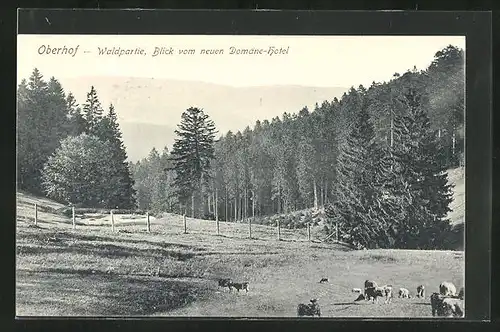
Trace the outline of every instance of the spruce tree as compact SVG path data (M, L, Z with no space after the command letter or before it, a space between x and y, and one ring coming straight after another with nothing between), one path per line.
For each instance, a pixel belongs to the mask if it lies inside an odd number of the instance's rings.
M157 200L154 204L154 209L158 211L162 211L173 212L176 208L178 202L173 191L174 188L173 181L175 174L173 170L169 170L171 167L170 153L167 147L164 147L163 151L160 157L159 182L160 182L159 191L157 194Z
M106 203L112 208L132 209L136 206L135 201L135 191L133 178L127 160L127 156L118 122L116 113L112 104L110 104L108 114L99 121L94 127L94 131L102 141L107 142L111 145L112 149L111 159L112 163L107 165L103 163L102 167L108 167L114 171L114 176L110 179L102 179L109 184L111 194Z
M437 133L431 129L429 118L425 107L424 96L413 89L408 89L401 100L407 111L405 115L395 117L395 131L396 137L393 151L394 161L395 184L393 192L398 196L402 198L399 203L406 212L397 225L397 246L401 248L424 249L437 249L443 245L442 238L449 230L449 222L446 218L452 198L451 186L448 182L446 170L446 165L439 156L443 153L443 148L439 141Z
M174 142L171 154L171 158L173 162L172 169L176 172L175 184L179 200L186 206L188 202L188 198L191 198L192 217L194 217L195 208L194 204L196 192L201 193L202 190L201 185L210 176L209 171L214 154L214 138L216 133L216 129L212 120L201 109L194 107L190 107L181 115L181 122L175 132L178 136Z
M223 150L220 152L223 157L223 174L225 181L225 202L226 200L225 209L226 221L236 220L237 216L237 207L236 203L238 190L239 178L238 179L239 174L237 171L237 162L234 156L238 148L238 142L235 135L230 131L226 135L224 141Z
M68 112L69 127L68 134L74 136L78 136L85 131L85 121L81 113L81 110L73 94L70 91L67 96L66 101Z
M91 90L87 93L87 97L86 101L83 106L83 114L85 122L85 132L90 135L95 135L99 136L99 124L102 118L103 112L104 112L102 108L101 104L98 98L97 92L93 85L91 86Z
M306 207L312 207L314 203L313 201L314 169L315 171L313 162L315 150L311 139L305 136L302 136L298 146L297 153L297 161L296 168L298 183L298 187L302 204Z
M140 210L149 210L152 205L152 201L151 198L152 194L151 189L148 185L148 178L149 174L148 169L148 162L146 158L144 158L133 165L132 170L134 181L134 189L136 192L136 204Z
M63 88L59 81L55 77L51 77L46 88L48 93L47 98L48 103L46 113L51 125L48 131L48 135L50 139L47 143L47 156L53 153L53 152L59 145L61 140L65 139L70 133L68 113L68 106L65 93Z
M357 115L357 119L353 126L350 134L346 139L346 143L342 149L338 161L336 191L336 200L325 209L332 230L334 224L338 226L340 239L359 248L369 248L386 247L388 242L384 237L387 226L380 216L380 204L383 194L380 180L386 170L381 163L381 149L377 144L373 125L366 107L362 107Z
M29 188L29 183L32 166L30 163L33 151L31 149L32 129L35 128L34 121L34 115L31 111L30 106L28 86L26 79L23 79L18 87L17 94L17 165L18 169L17 174L17 183L20 189L25 190Z
M43 194L41 184L40 173L49 155L54 151L50 148L53 146L50 133L51 127L51 123L49 118L48 101L48 86L39 70L35 68L28 80L27 85L23 84L19 87L18 100L18 114L17 121L19 125L17 134L19 142L18 151L18 160L19 164L18 181L20 188L35 194Z

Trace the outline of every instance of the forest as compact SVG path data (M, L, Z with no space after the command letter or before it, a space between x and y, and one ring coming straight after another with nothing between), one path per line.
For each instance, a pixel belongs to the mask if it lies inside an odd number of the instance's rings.
M261 120L241 131L219 133L215 124L200 106L188 105L176 130L177 138L173 146L159 151L153 148L148 157L134 163L128 161L113 104L104 112L95 89L91 86L85 102L80 107L71 92L66 93L55 77L46 82L36 68L29 79L23 79L18 88L18 188L32 193L44 195L64 203L78 206L124 209L138 208L156 213L166 212L184 214L197 218L239 222L250 218L263 222L266 217L322 210L326 216L325 234L329 234L334 227L339 230L341 240L360 248L441 248L451 228L447 216L453 188L447 183L446 170L464 166L465 63L463 50L451 45L437 52L427 68L419 71L415 67L402 74L396 72L389 82L373 82L370 87L353 87L340 98L318 101L312 111L305 106L294 113L284 111L281 117Z

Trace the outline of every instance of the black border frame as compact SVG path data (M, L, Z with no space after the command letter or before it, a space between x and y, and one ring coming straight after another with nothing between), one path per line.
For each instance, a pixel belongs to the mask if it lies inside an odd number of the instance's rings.
M19 11L19 34L192 34L228 34L339 35L466 35L466 41L466 210L466 249L467 317L463 322L473 318L485 321L492 317L490 310L490 301L485 301L484 292L491 293L490 275L491 271L490 261L491 245L492 138L491 77L492 70L491 39L492 12L469 12L463 11L449 12L403 11L380 12L368 11L306 11L300 10L270 11L226 10L222 11L156 10L83 10L37 9ZM429 321L426 319L361 319L369 322L371 328L389 321ZM361 321L357 318L329 319L307 323L312 326L339 321L342 326L348 321ZM185 319L158 319L158 322L180 327ZM215 318L199 318L188 320L195 326L198 319L208 325L222 320ZM294 319L281 319L264 319L273 325L282 320L302 324ZM23 318L19 323L24 325L33 318ZM250 320L256 329L261 322ZM152 325L157 323L148 318L138 322L149 321ZM34 319L45 321L45 318L37 317ZM47 24L46 17L50 20L51 24Z

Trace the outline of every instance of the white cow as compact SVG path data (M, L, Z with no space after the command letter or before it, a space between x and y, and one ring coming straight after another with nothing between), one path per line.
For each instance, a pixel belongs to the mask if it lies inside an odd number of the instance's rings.
M448 296L455 296L456 294L456 288L454 284L450 282L445 281L441 283L439 287L439 292L441 295Z
M445 296L441 294L437 293L433 293L430 298L431 302L432 312L432 316L453 317L464 317L464 312L463 301L458 298Z
M409 295L409 290L405 288L400 288L399 291L399 296L397 297L402 298L411 298L410 293Z

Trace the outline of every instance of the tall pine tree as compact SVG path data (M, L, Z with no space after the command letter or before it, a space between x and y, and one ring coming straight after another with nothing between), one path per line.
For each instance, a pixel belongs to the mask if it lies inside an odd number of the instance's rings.
M87 94L87 99L83 106L83 114L85 122L85 132L90 135L95 135L99 136L99 125L104 111L98 98L97 92L93 85L90 90Z
M18 160L19 164L18 181L20 188L36 194L42 194L40 173L44 164L60 143L68 134L66 97L60 84L53 76L48 83L43 80L43 75L35 68L27 83L22 81L18 91Z
M188 198L191 198L191 213L194 218L195 214L195 194L202 192L202 185L210 175L209 171L211 161L214 157L214 138L216 133L216 129L212 120L201 109L194 107L189 107L181 116L181 122L175 132L178 136L175 140L171 154L171 158L173 162L172 169L176 172L175 184L179 200L186 206L188 202Z
M346 138L346 142L341 151L339 158L337 172L337 181L335 189L337 194L335 202L327 207L326 212L331 225L335 224L339 230L339 239L360 248L369 248L386 247L389 241L382 236L386 232L387 226L380 216L380 207L379 203L382 199L383 192L380 182L376 180L388 169L382 169L380 148L377 144L374 128L366 107L362 106L352 127L350 135Z
M72 136L78 136L84 132L86 128L85 125L85 121L81 113L81 110L73 94L69 92L66 99L67 106L68 112L68 124L69 128L68 133Z
M112 148L112 153L111 157L112 163L107 165L102 165L102 167L108 167L115 172L112 179L106 179L111 188L111 194L107 201L109 207L114 208L131 209L136 207L135 200L135 196L136 192L134 188L134 182L128 162L125 147L123 143L122 136L119 126L116 113L112 104L109 107L108 114L104 117L95 125L94 130L99 138L103 141L109 143Z
M443 148L435 131L431 129L429 118L423 105L425 96L412 89L408 89L401 99L402 104L406 106L406 114L395 117L395 142L393 150L395 180L394 195L402 198L400 201L401 207L405 212L396 227L398 236L396 245L401 248L424 249L433 249L440 248L442 238L450 229L450 223L446 218L452 198L452 185L448 183L446 165L440 156L443 152Z

